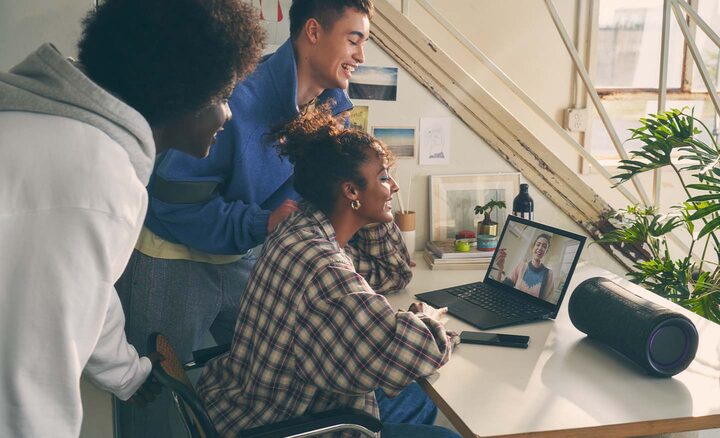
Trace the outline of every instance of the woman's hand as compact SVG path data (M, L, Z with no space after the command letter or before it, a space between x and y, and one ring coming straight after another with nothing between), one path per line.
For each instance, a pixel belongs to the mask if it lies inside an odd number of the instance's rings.
M444 325L448 320L447 313L449 308L445 307L438 309L434 308L428 304L421 302L413 302L409 307L409 311L417 314L420 313L433 319L439 322Z
M501 248L497 256L495 261L495 265L499 271L504 271L504 267L507 254L506 248Z

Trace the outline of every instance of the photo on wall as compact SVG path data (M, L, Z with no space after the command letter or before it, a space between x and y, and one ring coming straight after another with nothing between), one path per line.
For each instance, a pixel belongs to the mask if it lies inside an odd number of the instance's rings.
M397 83L398 69L395 67L360 66L353 72L348 89L348 94L351 99L358 99L388 101L397 101Z
M392 151L396 158L415 158L415 127L373 127L372 135L376 138L384 142Z
M350 111L349 119L351 128L359 130L363 132L368 132L368 126L369 106L354 106Z

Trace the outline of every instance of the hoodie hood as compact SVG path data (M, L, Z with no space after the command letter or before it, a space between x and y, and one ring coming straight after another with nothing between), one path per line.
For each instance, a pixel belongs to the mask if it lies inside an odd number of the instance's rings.
M141 114L94 83L68 60L64 58L54 46L46 43L13 68L7 73L0 73L0 111L20 111L33 112L70 118L86 123L101 130L125 149L139 179L147 186L152 169L155 156L155 146L150 126Z

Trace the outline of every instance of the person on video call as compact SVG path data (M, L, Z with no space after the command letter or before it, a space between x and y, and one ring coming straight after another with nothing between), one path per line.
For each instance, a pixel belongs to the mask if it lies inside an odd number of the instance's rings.
M546 300L551 294L554 288L553 271L541 262L549 250L552 236L548 234L542 233L537 236L530 248L531 256L531 260L525 260L519 264L508 274L504 271L507 254L506 248L500 249L490 273L490 277L496 280L512 286L519 290L529 294Z

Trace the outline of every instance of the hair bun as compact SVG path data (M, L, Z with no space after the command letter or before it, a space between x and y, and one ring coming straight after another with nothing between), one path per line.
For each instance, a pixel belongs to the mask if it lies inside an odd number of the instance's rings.
M337 119L332 115L329 102L314 109L289 122L276 131L275 136L278 142L279 154L288 157L293 164L303 160L307 156L322 153L322 149L333 143L340 132L341 128Z

